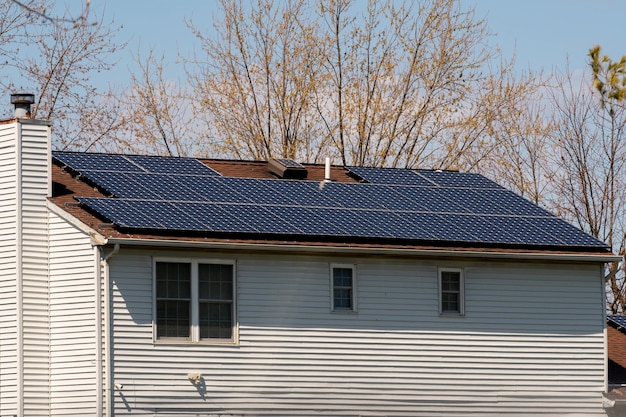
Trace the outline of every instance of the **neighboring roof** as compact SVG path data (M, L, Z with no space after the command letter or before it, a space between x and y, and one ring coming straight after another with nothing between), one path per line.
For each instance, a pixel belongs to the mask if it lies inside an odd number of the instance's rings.
M622 315L607 315L607 320L617 328L621 328L626 329L626 316Z
M607 315L607 341L608 363L608 380L609 384L616 384L621 385L626 383L626 316L620 315ZM623 401L626 397L621 396Z
M377 247L441 247L598 253L611 254L607 245L484 177L477 174L441 171L351 167L332 167L330 183L324 181L324 166L304 164L308 175L306 180L279 179L270 170L266 161L232 161L126 155L53 152L53 202L106 237L189 239L226 239L230 241L264 241L301 243L366 245Z

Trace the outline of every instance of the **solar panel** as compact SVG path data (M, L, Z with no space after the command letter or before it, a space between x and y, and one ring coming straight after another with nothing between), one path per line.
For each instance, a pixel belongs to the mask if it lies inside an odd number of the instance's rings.
M440 237L431 226L440 221L440 216L430 213L404 212L374 211L369 212L363 211L361 216L371 216L370 221L377 222L381 228L384 228L393 238L402 239L413 239L429 241L436 240Z
M182 176L175 178L187 188L193 191L195 197L193 201L202 201L224 203L251 203L252 201L243 194L244 190L231 187L228 185L233 183L231 178L223 177L187 176Z
M287 204L296 205L296 202L287 195L271 185L275 180L265 180L245 178L228 178L225 183L231 188L237 190L237 192L244 196L250 201L259 204Z
M219 173L194 158L169 157L133 155L125 157L130 161L144 168L146 172L155 173L163 173L181 175L219 176Z
M253 225L249 224L243 219L224 209L222 205L216 204L188 202L178 202L173 204L187 217L193 218L196 222L202 225L198 230L223 232L225 233L240 232L249 233L258 231Z
M459 241L480 243L481 242L497 243L516 244L520 244L523 242L515 235L515 231L510 233L504 228L498 227L498 223L495 216L486 216L466 214L450 214L445 216L445 219L457 229L462 231L463 235Z
M373 168L366 167L347 167L348 170L360 178L368 182L378 184L414 185L419 186L433 186L433 183L426 178L417 174L414 170L406 169Z
M383 207L376 203L369 193L360 191L360 185L366 185L364 184L357 184L328 182L324 184L322 189L318 191L324 197L333 201L336 207L353 208L360 208L379 209Z
M163 173L179 175L221 176L217 172L194 158L163 157L155 156L98 154L84 153L60 152L53 152L53 156L56 160L65 165L78 172L87 171L106 171L130 173Z
M53 152L53 158L77 172L81 172L85 170L93 171L97 170L99 171L132 172L138 173L146 170L133 163L121 155L100 154L61 152Z
M554 217L551 213L544 209L534 204L522 197L512 191L503 189L499 190L495 189L491 190L484 190L479 191L485 198L495 202L499 205L506 208L510 214L521 216L543 216Z
M537 217L535 218L528 218L536 228L543 230L550 235L558 238L564 245L569 246L594 247L606 247L607 245L599 240L589 235L572 225L557 217Z
M347 235L346 231L337 229L335 225L318 216L315 209L305 207L272 205L266 207L273 215L284 219L307 235L319 236L324 235Z
M134 208L142 210L147 216L158 220L162 228L166 230L200 231L207 230L204 223L194 215L181 210L177 203L173 203L165 201L159 201L131 200L127 203Z
M128 201L123 199L97 198L77 197L78 201L99 214L107 221L114 223L123 228L150 229L162 229L162 225L157 217L146 213L142 206L138 204L133 204Z
M435 190L448 200L453 202L457 205L463 207L464 211L469 213L480 214L509 215L512 213L505 207L499 204L495 201L486 197L485 193L481 191L479 192L472 190L457 188L439 188Z
M335 201L329 198L320 190L318 182L304 181L282 180L264 180L261 181L264 188L271 189L273 194L283 196L283 200L276 200L272 203L279 204L286 204L311 207L336 207L337 205Z
M276 215L266 206L262 206L251 204L221 204L220 207L228 213L244 221L249 225L253 225L256 230L261 233L297 235L305 233L295 225L284 219Z
M494 242L523 244L544 245L562 245L563 243L560 239L542 229L535 226L535 222L523 217L513 216L492 216L487 219L496 226L500 230L511 236L515 237L515 240L501 239L500 240L494 239Z
M115 197L126 198L152 199L156 198L153 191L149 188L140 183L134 181L132 178L140 173L129 173L102 171L93 171L83 170L80 175L96 186L105 193Z
M452 171L434 171L420 170L415 173L422 177L441 187L454 187L478 189L488 188L499 189L504 189L500 185L478 174L472 173L463 173Z
M452 199L445 196L445 191L434 187L432 188L403 186L391 186L394 191L404 196L407 201L407 207L403 210L416 211L424 211L434 213L467 213L469 210Z
M385 224L381 224L381 219L367 218L370 216L364 215L365 210L358 210L338 208L316 208L315 214L323 222L333 228L334 233L328 233L331 234L361 237L393 237L388 231L384 229Z

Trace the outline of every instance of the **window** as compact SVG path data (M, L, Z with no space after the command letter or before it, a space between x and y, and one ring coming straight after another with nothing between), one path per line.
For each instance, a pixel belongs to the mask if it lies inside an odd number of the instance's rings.
M235 284L234 263L191 261L185 262L156 260L155 265L155 339L173 341L207 341L224 342L235 341Z
M463 271L460 269L439 269L440 310L440 314L445 315L460 315L464 314L464 310L463 289L464 285L463 280Z
M332 298L331 305L332 311L343 311L356 312L356 298L355 265L331 265L331 288Z

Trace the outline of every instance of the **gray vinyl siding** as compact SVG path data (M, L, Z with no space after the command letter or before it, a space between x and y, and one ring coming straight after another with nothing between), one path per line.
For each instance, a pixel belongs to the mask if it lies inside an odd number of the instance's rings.
M0 212L0 239L2 243L1 307L2 331L0 335L0 353L2 357L0 411L3 415L23 414L31 416L48 415L49 403L49 390L41 388L49 386L49 374L48 267L47 218L46 201L49 191L49 130L45 123L24 121L0 126L0 150L2 161L0 172L1 205Z
M50 371L51 416L95 416L100 405L96 403L98 385L97 376L97 355L101 353L96 343L96 322L102 318L96 316L96 266L93 249L88 236L84 233L53 213L50 214Z
M110 276L112 281L114 382L124 386L114 397L116 415L193 415L197 413L244 416L263 415L337 416L570 415L604 415L601 394L604 388L603 293L600 265L446 261L386 258L199 253L179 252L180 257L236 259L239 339L236 345L154 343L152 332L152 256L177 256L173 253L123 250L111 260ZM334 263L356 264L359 313L331 313L330 306L329 264ZM463 267L465 276L465 317L443 317L438 314L437 267ZM204 382L194 387L187 378L188 372L201 372Z

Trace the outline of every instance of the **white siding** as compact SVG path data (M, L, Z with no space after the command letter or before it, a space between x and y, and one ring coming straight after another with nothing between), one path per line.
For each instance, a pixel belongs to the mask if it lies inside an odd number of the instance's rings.
M16 271L17 254L16 233L17 217L16 204L18 192L15 175L16 169L16 153L15 140L17 133L17 124L0 124L0 415L13 415L17 409L17 363L18 359L17 350L17 328Z
M48 179L50 171L49 128L45 123L34 121L21 121L0 125L0 150L2 161L0 168L0 232L2 264L0 277L2 333L0 337L0 351L2 358L0 410L3 414L48 415L49 403L48 387L49 375L49 352L47 233L47 211L45 206L50 186Z
M49 128L44 124L20 123L22 131L21 150L21 164L22 196L21 206L23 283L22 281L23 313L24 397L24 416L49 416L49 392L40 388L49 386L49 338L48 299L48 237L46 199L49 194L50 159L49 140Z
M96 311L96 265L89 237L84 233L53 213L50 213L50 353L51 360L50 377L51 408L50 416L95 416L100 406L97 402L97 356L100 348L96 343L96 323L98 319Z
M110 261L114 307L114 381L124 387L114 395L116 415L193 415L200 413L223 415L447 416L460 415L604 415L602 407L603 373L603 300L600 265L554 265L531 263L430 261L389 258L253 255L180 252L181 257L229 258L237 260L239 345L159 344L152 343L152 256L175 255L123 250ZM358 313L330 313L329 264L335 262L357 264ZM437 266L464 267L466 298L465 317L439 317L438 312ZM203 384L196 388L187 380L187 372L202 372Z

